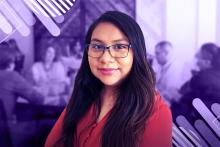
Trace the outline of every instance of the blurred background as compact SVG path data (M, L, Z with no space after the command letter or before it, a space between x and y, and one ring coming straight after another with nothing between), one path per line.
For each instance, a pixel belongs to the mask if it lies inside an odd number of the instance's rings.
M220 124L218 117L220 114L220 57L220 27L220 9L220 1L216 0L187 0L183 1L169 0L61 0L19 0L15 1L9 0L1 0L0 5L0 108L0 144L4 147L39 147L43 146L47 135L70 98L73 87L76 74L80 66L84 48L84 38L87 30L91 23L99 16L106 11L111 10L116 10L124 12L134 18L140 26L144 34L147 48L148 60L155 72L157 79L157 83L156 87L172 110L173 116L173 146L220 146Z

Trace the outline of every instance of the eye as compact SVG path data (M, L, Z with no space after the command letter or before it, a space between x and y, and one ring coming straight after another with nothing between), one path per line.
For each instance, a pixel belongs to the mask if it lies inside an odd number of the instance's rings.
M115 46L114 44L114 49L127 49L128 47L128 45L122 44L116 44Z
M99 44L90 44L90 47L93 49L103 49L104 46Z

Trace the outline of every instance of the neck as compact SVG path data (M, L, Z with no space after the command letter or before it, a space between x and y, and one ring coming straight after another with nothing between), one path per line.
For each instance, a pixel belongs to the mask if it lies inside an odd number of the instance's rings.
M114 105L116 97L116 93L115 95L116 92L114 87L112 87L106 86L103 91L102 98L102 105L107 106L113 107L112 106Z
M49 69L52 65L52 62L45 62L44 65L45 69Z

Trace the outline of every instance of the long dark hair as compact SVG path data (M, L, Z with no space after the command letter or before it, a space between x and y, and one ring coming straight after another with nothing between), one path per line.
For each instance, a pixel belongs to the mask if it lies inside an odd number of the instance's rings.
M118 88L119 93L117 97L116 102L112 110L102 131L101 142L100 146L105 147L137 147L140 137L143 132L146 122L151 113L154 102L155 90L155 78L152 69L146 59L146 48L143 34L138 24L129 16L123 13L116 11L108 11L99 17L90 27L86 35L85 44L90 44L92 34L94 30L99 23L106 22L113 24L123 32L127 37L132 46L134 54L134 59L131 71ZM68 147L74 146L72 142L77 142L76 130L78 122L85 115L89 108L93 103L100 108L100 93L104 86L92 73L89 65L87 52L85 49L84 52L82 62L76 78L73 92L69 103L66 109L66 112L63 124L63 129L60 142ZM100 109L98 109L98 114L100 113Z

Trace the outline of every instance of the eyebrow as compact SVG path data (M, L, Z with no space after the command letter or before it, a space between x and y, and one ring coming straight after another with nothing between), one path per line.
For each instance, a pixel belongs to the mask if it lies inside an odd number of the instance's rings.
M90 41L93 42L98 42L105 43L103 41L99 39L94 38Z
M112 42L114 43L122 41L130 42L125 38L120 38L122 39L113 40ZM103 43L105 42L101 40L96 38L94 38L90 41L93 42L99 42Z

